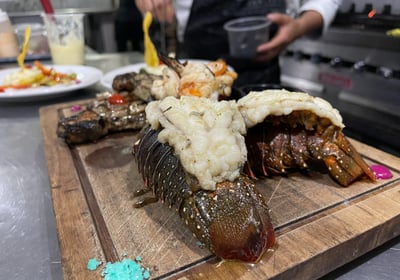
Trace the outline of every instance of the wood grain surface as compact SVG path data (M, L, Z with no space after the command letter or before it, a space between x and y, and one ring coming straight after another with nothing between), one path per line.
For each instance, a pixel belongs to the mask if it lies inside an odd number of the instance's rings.
M152 279L315 279L349 262L400 234L400 159L354 140L351 141L369 164L381 164L390 168L394 176L391 180L380 180L374 183L365 180L344 188L335 183L323 169L310 172L306 174L294 173L284 177L268 178L256 181L256 185L263 194L270 208L274 226L277 232L277 246L273 252L268 252L259 263L252 265L235 262L221 262L206 249L199 247L197 240L180 219L178 213L159 202L138 209L133 207L136 200L133 196L134 191L144 187L130 150L136 138L136 132L113 134L94 143L70 147L55 135L59 116L69 114L71 103L54 105L41 108L40 117L53 202L65 279L100 279L101 268L91 272L85 268L89 259L96 258L104 262L120 260L124 255L131 258L141 256L144 266L150 268Z

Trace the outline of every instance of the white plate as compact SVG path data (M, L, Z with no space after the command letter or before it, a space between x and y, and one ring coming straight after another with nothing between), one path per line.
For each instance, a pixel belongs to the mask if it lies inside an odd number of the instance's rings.
M109 72L104 75L100 82L102 85L108 89L112 89L112 83L114 79L117 75L119 75L131 72L138 72L143 68L147 67L146 63L137 63L135 64L129 65L119 68L113 70ZM179 61L184 62L184 61L201 62L206 64L206 63L210 62L209 60L193 59L179 59ZM232 67L228 66L231 71L233 71Z
M75 65L44 65L48 68L54 68L58 72L70 74L73 73L77 73L77 79L79 82L75 84L66 85L44 86L35 88L19 89L8 89L4 92L0 92L0 101L15 101L38 100L44 99L56 96L61 96L63 95L79 89L85 88L96 83L101 79L103 75L102 71L94 67ZM2 82L6 75L18 71L20 68L11 68L0 70L0 86Z
M101 84L108 89L112 89L112 84L115 77L122 74L133 72L138 72L143 68L147 67L145 63L137 63L135 64L129 65L118 68L111 71L105 74L100 81Z

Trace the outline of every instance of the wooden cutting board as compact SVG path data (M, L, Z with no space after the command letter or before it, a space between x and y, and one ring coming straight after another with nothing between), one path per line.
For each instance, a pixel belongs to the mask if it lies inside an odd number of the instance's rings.
M65 279L100 279L102 266L95 271L89 271L86 266L89 259L95 258L104 262L116 262L125 256L129 258L142 257L142 266L150 268L152 278L165 279L315 279L349 262L400 234L400 159L354 140L351 141L369 164L378 164L388 166L394 175L392 179L373 182L360 181L347 188L339 187L324 170L314 171L307 174L294 173L286 177L278 177L259 180L255 183L268 202L277 235L277 246L273 253L268 253L259 263L252 265L235 262L221 262L198 244L196 239L180 219L178 213L159 202L137 209L132 206L137 199L132 196L135 190L143 188L143 183L131 154L131 148L136 138L136 132L114 134L91 144L81 145L71 148L56 136L57 121L61 115L71 114L69 109L74 103L46 106L39 110L55 216Z

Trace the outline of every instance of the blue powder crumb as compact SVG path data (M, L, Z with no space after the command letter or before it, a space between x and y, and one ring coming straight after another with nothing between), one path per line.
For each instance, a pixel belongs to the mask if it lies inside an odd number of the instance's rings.
M94 258L89 260L87 265L87 269L92 271L96 270L98 266L102 264L102 262L96 260L98 259Z
M149 279L150 277L150 273L149 269L145 269L147 270L144 270L143 275L144 279Z
M142 268L139 263L134 261L130 259L124 258L121 262L117 262L113 263L108 262L102 272L102 276L106 280L144 280L150 278L150 273L149 269ZM135 259L138 260L138 257Z
M200 241L197 241L196 243L199 248L204 249L205 248L205 244Z

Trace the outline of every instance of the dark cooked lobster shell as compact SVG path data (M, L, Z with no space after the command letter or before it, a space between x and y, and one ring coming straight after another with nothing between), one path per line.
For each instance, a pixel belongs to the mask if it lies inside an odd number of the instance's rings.
M237 260L248 262L257 262L268 249L274 247L275 237L269 214L268 208L262 196L257 190L251 181L245 174L232 182L227 181L218 183L215 191L208 191L197 188L196 183L192 176L186 173L174 151L169 145L160 143L157 138L159 132L147 127L143 129L141 139L134 145L134 155L137 162L139 171L143 177L146 187L153 192L154 196L171 206L176 207L183 220L200 241L212 252L222 259Z

